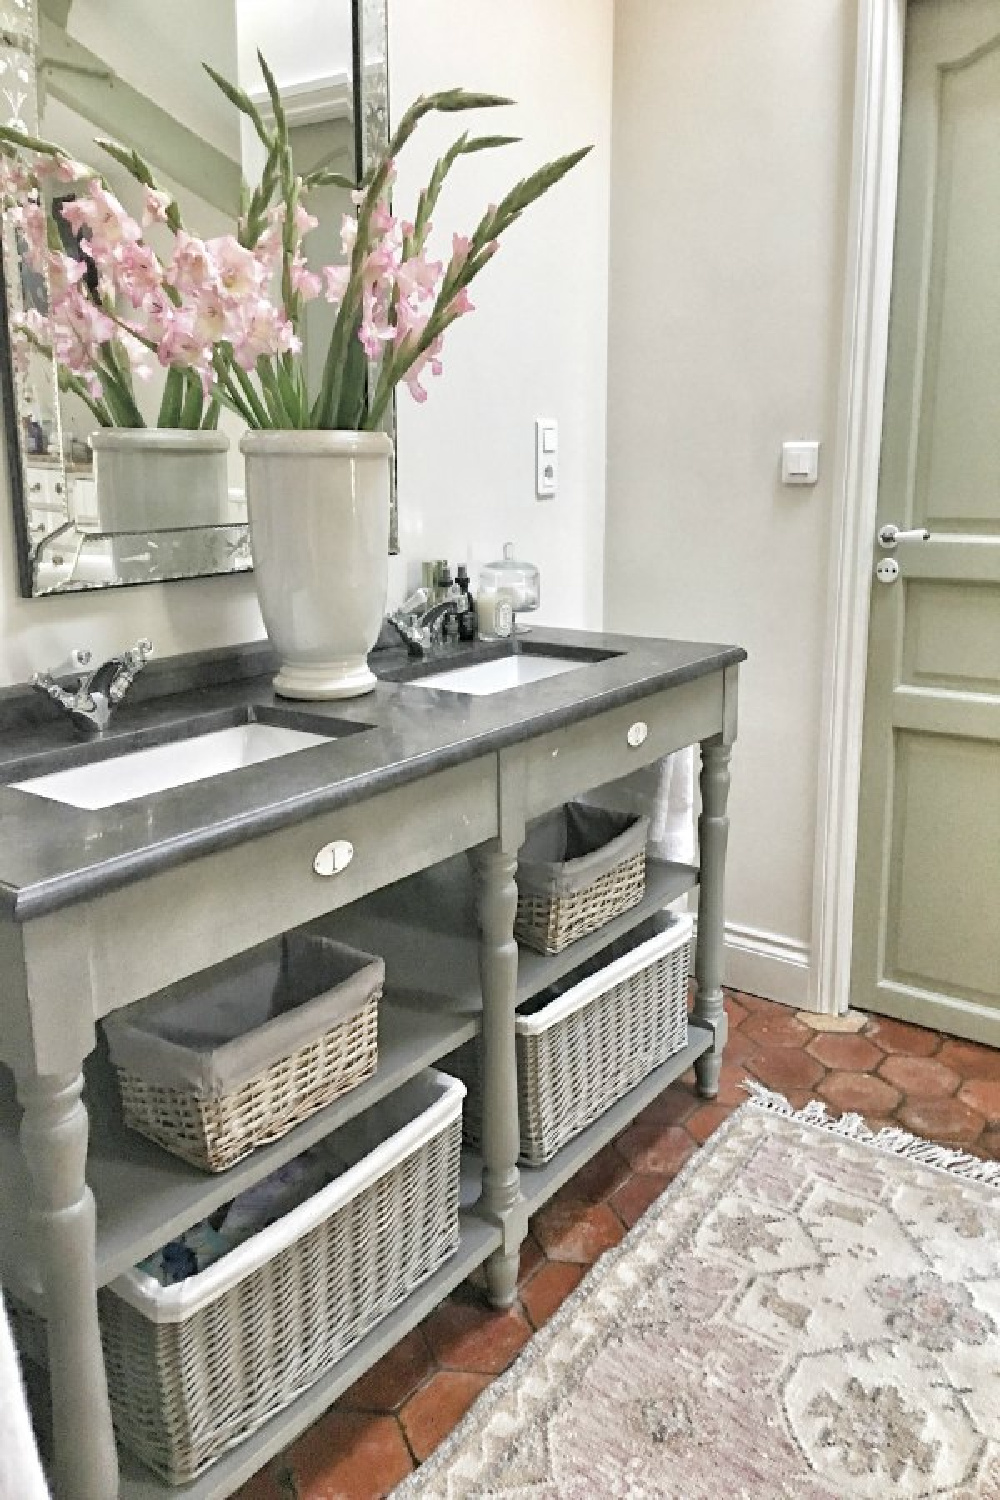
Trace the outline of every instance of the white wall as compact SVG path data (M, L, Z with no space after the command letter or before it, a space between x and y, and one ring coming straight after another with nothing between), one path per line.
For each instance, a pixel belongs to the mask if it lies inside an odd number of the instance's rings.
M715 0L620 0L616 5L606 601L609 628L744 643L751 656L742 673L740 729L734 760L727 898L730 978L741 987L803 1003L810 935L819 722L842 292L856 15L853 0ZM821 481L815 488L782 488L778 470L782 440L801 437L823 441Z
M536 165L592 141L592 155L509 231L494 259L470 290L477 310L448 332L443 376L429 383L430 399L418 408L404 389L398 399L400 539L410 581L416 581L420 558L445 557L477 566L500 556L505 540L541 568L542 603L538 621L600 627L603 554L609 205L613 0L439 0L390 0L390 95L395 120L419 92L456 86L511 95L518 107L476 117L475 130L519 134L525 143L460 163L434 217L447 254L452 230L469 231L485 208ZM439 153L467 122L454 116L428 120L401 154L394 204L405 213ZM539 415L559 419L561 484L557 500L541 504L534 497L534 418Z

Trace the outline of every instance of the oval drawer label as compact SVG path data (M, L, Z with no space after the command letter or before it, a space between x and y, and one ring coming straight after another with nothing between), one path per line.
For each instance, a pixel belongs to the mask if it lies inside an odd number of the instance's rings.
M354 851L352 843L346 840L335 840L323 846L314 857L313 868L318 875L326 877L340 872L349 865L353 857Z
M627 740L630 747L636 748L642 745L648 737L648 725L643 721L637 721L631 725L627 733Z

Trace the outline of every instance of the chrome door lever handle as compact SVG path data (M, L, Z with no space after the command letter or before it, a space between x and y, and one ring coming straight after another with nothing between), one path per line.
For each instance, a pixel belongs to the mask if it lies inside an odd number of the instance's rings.
M887 523L881 527L878 533L878 542L883 549L892 550L901 542L914 541L925 541L930 539L931 533L925 528L901 529L892 523Z

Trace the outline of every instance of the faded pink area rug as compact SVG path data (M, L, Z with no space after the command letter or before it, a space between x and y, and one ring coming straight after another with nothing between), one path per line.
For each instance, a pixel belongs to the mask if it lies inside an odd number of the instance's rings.
M873 1136L856 1115L829 1122L821 1104L796 1113L779 1097L760 1090L711 1139L617 1249L605 1257L503 1378L486 1391L451 1437L395 1494L396 1500L492 1497L507 1500L639 1500L659 1496L687 1500L908 1500L1000 1500L1000 1164L979 1161L889 1129Z

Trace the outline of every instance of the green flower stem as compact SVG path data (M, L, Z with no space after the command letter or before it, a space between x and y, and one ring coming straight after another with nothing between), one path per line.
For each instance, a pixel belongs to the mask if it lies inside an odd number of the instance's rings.
M250 427L266 429L272 425L267 412L255 390L248 374L230 357L226 374L225 387L227 391L232 392L231 376L235 376L241 397L249 414L247 420Z
M362 301L362 272L370 247L372 215L387 185L393 161L412 134L423 117L435 111L449 113L467 109L508 105L514 101L501 96L471 93L456 89L418 98L404 114L368 187L358 215L357 235L353 251L348 285L337 316L325 364L320 393L311 413L311 425L320 428L330 428L338 408L348 343L357 320Z

